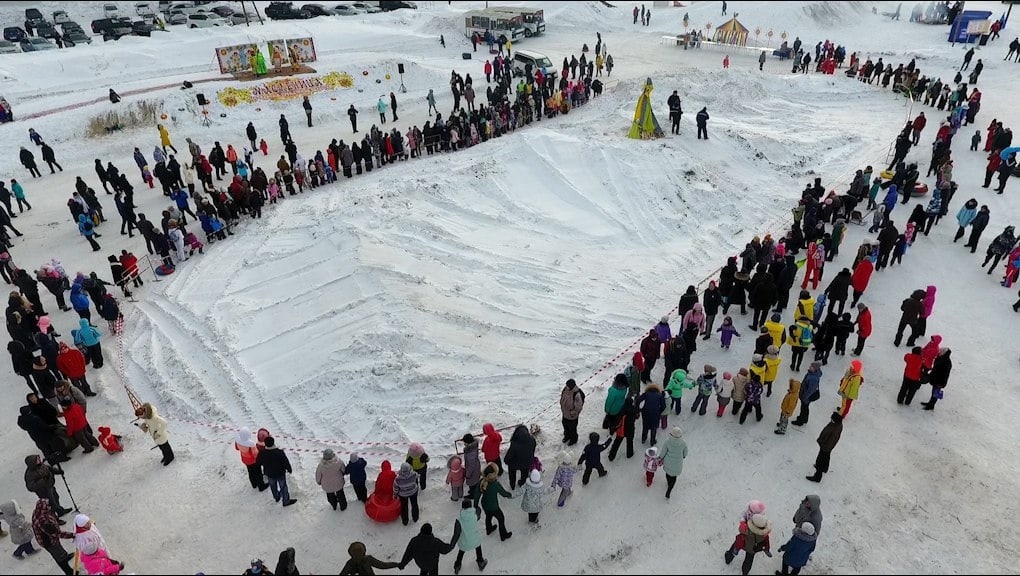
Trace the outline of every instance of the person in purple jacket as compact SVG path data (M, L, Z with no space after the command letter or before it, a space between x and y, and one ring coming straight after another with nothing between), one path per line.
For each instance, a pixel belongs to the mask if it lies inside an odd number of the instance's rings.
M737 331L730 316L725 316L722 324L716 331L721 333L720 339L722 348L729 349L733 336L741 337Z
M671 330L668 321L669 320L668 316L663 316L655 327L656 332L658 336L658 341L661 343L667 343L672 337Z

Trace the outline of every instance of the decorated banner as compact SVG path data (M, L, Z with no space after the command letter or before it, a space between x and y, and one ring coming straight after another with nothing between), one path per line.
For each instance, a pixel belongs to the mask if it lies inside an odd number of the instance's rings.
M226 47L221 47L216 49L216 55L221 74L229 74L238 73L250 69L250 65L249 56L256 50L256 44L248 44Z
M287 39L286 42L288 51L288 55L293 59L296 55L297 62L315 62L317 59L313 38L309 37L307 38Z
M269 40L267 43L269 60L272 67L277 71L281 70L284 65L289 64L289 56L286 45L284 40L276 39L278 40Z
M224 106L233 107L242 104L250 104L260 101L282 101L295 99L310 95L315 93L340 89L347 89L354 86L353 76L345 72L331 72L322 76L287 77L271 80L249 88L239 88L229 87L216 93L217 98Z

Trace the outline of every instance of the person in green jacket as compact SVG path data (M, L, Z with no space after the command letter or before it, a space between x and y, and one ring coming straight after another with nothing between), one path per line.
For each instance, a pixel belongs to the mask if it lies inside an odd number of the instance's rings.
M688 451L686 443L683 439L682 429L678 426L674 426L671 431L668 438L662 445L659 453L659 457L662 462L662 468L666 476L667 484L667 489L665 496L668 500L670 497L678 476L682 473L683 466L683 462L687 455Z
M677 416L681 411L681 400L684 389L693 389L695 385L694 381L688 378L686 370L677 368L679 369L674 370L667 385L665 390L670 396L672 408Z
M462 509L458 518L455 522L454 532L457 537L456 540L458 551L454 565L454 575L459 574L465 553L474 550L479 571L483 571L488 562L483 556L480 534L477 525L477 517L473 508L471 499L462 499Z
M29 210L33 209L25 197L25 191L15 178L11 178L11 190L17 202L20 213L24 212L23 206Z
M626 376L622 373L615 376L613 384L607 393L604 407L606 415L603 422L603 428L611 431L615 429L619 421L619 416L629 391L629 383Z
M481 501L481 506L485 516L486 535L489 535L497 529L492 524L493 519L497 519L501 542L511 538L512 533L505 528L505 517L499 505L499 496L512 499L513 495L502 486L498 479L498 469L495 463L489 462L483 472L484 476L481 485L482 494Z

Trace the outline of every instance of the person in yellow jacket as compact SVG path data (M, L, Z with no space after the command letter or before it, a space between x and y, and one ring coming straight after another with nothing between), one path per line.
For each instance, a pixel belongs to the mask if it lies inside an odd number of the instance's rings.
M799 372L803 357L809 347L813 341L813 328L810 321L804 318L798 318L795 324L789 327L789 339L792 351L791 362L790 368L794 371Z
M161 145L165 154L168 148L172 149L175 154L178 152L171 142L170 136L167 130L163 124L158 124L157 127L160 137Z
M807 290L802 290L800 293L794 316L796 322L797 321L804 319L810 324L814 322L814 312L815 300Z
M750 373L750 377L757 375L760 382L764 383L764 380L767 373L767 364L765 363L764 356L760 354L754 354L752 357L752 362L749 367Z
M595 76L597 77L602 75L602 71L604 66L604 60L601 53L596 55L595 64L596 73Z
M862 373L862 362L858 359L851 361L850 366L841 380L838 393L842 399L839 413L844 420L847 417L853 403L859 397L859 391L864 379Z
M800 381L790 378L788 392L784 397L781 404L781 416L774 433L781 435L785 434L787 429L789 420L793 413L797 408L801 383Z
M772 338L772 343L776 348L780 350L786 341L786 328L779 313L774 313L769 320L765 322L764 326Z
M776 346L772 345L767 348L767 352L764 356L764 360L766 368L762 380L766 390L766 397L771 397L772 386L777 376L779 367L781 360L779 356L779 350Z

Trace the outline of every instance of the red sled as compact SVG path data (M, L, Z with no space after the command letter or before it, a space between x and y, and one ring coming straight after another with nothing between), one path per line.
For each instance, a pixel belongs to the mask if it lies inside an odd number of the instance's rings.
M915 186L911 195L913 197L919 197L927 195L929 191L929 189L927 185L923 183L917 183Z

